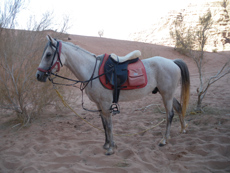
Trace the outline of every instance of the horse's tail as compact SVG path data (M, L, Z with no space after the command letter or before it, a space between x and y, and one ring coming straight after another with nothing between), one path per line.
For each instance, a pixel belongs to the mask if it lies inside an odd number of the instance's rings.
M190 77L188 68L186 64L183 60L177 59L175 61L174 59L174 63L179 66L179 67L181 71L181 79L182 83L181 90L181 96L182 112L182 116L185 117L187 107L189 102L190 92Z

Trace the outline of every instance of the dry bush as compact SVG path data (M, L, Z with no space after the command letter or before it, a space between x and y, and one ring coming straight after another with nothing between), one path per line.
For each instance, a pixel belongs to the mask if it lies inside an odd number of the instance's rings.
M0 107L7 110L11 110L16 113L18 118L22 124L27 124L30 120L31 116L40 113L45 106L49 105L53 102L55 95L51 89L52 87L49 83L43 84L37 82L35 76L36 72L45 43L41 38L45 38L44 34L39 32L32 33L30 32L10 30L3 30L0 37L0 64L1 68L0 79L1 83L0 88ZM44 44L40 44L43 42Z
M98 31L98 34L101 38L104 34L104 30L103 29Z
M46 18L40 21L47 24L43 26L39 23L35 22L33 27L37 31L24 31L14 30L14 20L22 4L22 0L14 0L12 4L9 4L10 8L6 8L7 12L1 10L0 19L0 82L0 107L2 110L6 110L16 114L22 126L27 125L30 121L32 117L40 113L48 106L55 106L58 99L56 99L57 95L53 89L51 83L41 83L37 81L35 75L45 46L47 41L46 36L47 32L54 37L62 39L62 38L67 37L65 34L49 31L42 31L49 26L51 16L46 16ZM62 30L66 28L67 23L64 23ZM8 27L9 29L3 28Z
M195 45L195 35L191 28L187 28L186 25L183 20L183 16L181 16L177 18L176 19L174 22L174 28L170 31L170 35L175 41L175 49L182 54L187 55L189 54L192 49L194 49Z
M193 29L195 30L193 31L190 30L192 29L184 27L186 26L183 22L183 16L181 20L176 19L174 23L175 23L175 30L170 32L170 34L175 41L175 47L179 52L189 56L189 57L193 58L194 61L198 69L200 83L197 89L197 101L195 110L198 112L202 112L203 110L202 102L210 86L217 81L226 75L230 73L230 69L229 62L230 64L230 59L225 63L223 65L217 73L213 76L206 80L205 79L203 71L205 63L204 50L205 46L210 35L208 34L208 30L212 28L213 21L212 20L212 15L210 11L207 12L207 13L202 16L199 17L199 26Z

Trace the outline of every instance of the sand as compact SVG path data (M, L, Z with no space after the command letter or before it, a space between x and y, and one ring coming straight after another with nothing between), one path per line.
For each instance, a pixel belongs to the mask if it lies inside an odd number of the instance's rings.
M178 114L174 117L171 130L171 138L166 146L162 147L157 146L165 130L165 121L159 125L145 132L139 133L160 123L165 117L164 111L160 95L159 94L153 95L151 94L144 98L136 101L125 103L120 103L121 109L121 113L113 117L115 140L117 147L114 154L110 156L105 156L105 150L101 147L104 143L104 133L88 125L68 109L56 112L46 112L34 119L32 124L28 127L18 131L16 127L12 128L15 122L9 121L8 115L2 115L0 125L0 172L5 173L23 172L27 173L40 172L70 173L75 172L85 173L92 172L107 172L112 173L137 172L230 172L230 92L229 87L230 83L230 79L229 75L220 80L210 88L204 101L205 108L206 112L202 114L195 114L192 110L197 99L196 90L198 86L199 80L194 62L190 59L175 52L173 48L156 45L99 38L78 36L71 36L71 41L96 54L109 53L115 52L119 55L124 55L135 49L139 49L147 54L152 56L159 55L172 59L181 58L188 64L191 76L191 96L189 110L185 120L188 122L187 134L180 134L180 124ZM219 69L230 53L226 51L218 53L206 53L207 59L205 71L207 75L211 75ZM95 113L87 112L81 109L81 100L80 99L69 103L75 110L78 114L98 128L102 128L100 117ZM95 105L85 97L85 107L92 109L96 109ZM77 89L73 89L78 99L81 94Z

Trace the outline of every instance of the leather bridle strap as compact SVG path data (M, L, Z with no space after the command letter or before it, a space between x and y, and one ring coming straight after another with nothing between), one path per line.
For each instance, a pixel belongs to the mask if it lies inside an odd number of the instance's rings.
M43 68L38 68L39 71L50 74L52 69L54 69L57 65L57 69L56 73L57 72L59 71L61 66L63 66L63 65L60 58L62 46L62 43L59 41L57 41L57 45L56 46L54 45L50 42L50 46L55 48L55 50L52 60L50 67L49 66L48 70L42 69ZM57 58L55 64L54 61L56 55L56 53L58 57Z

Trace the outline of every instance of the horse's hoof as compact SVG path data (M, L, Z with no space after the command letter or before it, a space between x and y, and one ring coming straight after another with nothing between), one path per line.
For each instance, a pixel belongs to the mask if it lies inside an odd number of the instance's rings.
M185 134L187 132L185 131L187 130L183 129L182 128L181 133Z
M111 148L107 150L105 154L106 155L110 155L114 154L113 148L112 150Z
M186 124L185 122L185 128L183 128L181 129L181 133L185 134L186 132L186 130L185 130L188 126L187 122Z
M162 147L166 145L166 144L159 143L159 146Z
M110 144L109 143L105 143L103 146L103 150L104 149L108 150L110 146ZM113 148L117 149L117 146L118 145L114 144Z
M165 146L167 142L166 143L166 139L163 138L160 142L159 145L161 147Z

